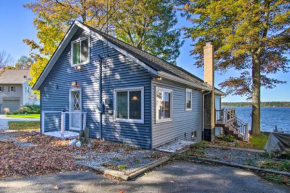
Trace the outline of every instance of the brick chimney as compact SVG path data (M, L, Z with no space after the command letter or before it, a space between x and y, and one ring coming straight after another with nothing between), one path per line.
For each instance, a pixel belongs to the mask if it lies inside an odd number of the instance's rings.
M204 95L204 139L208 141L210 141L214 140L215 134L215 98L214 77L214 50L213 46L210 42L206 42L206 44L204 47L204 81L210 86L212 90L211 93L207 94Z

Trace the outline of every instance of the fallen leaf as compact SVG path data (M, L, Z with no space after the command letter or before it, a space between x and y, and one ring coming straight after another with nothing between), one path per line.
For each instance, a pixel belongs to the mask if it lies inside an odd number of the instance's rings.
M53 187L54 190L58 190L59 188L57 185Z

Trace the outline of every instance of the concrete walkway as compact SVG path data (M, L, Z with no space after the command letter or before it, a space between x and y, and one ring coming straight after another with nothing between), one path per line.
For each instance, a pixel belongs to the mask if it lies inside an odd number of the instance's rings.
M8 124L9 121L40 121L40 119L38 118L16 118L6 117L6 115L0 115L0 130L5 130L9 129Z
M27 192L31 193L42 192L90 192L99 193L97 192L108 193L112 192L115 193L121 192L128 193L158 193L183 192L181 193L193 192L214 193L212 192L235 193L247 192L256 193L260 192L267 193L283 193L290 192L290 187L270 183L262 179L251 172L235 168L224 166L215 166L199 164L187 162L175 162L159 168L154 171L147 174L132 181L120 182L92 173L86 172L71 172L46 176L27 177L18 179L16 178L11 178L0 180L0 193L8 193ZM56 185L59 190L53 190Z

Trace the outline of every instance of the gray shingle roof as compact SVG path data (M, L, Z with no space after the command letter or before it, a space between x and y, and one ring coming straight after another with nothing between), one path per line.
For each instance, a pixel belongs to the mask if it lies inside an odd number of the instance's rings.
M124 50L147 65L153 69L157 71L162 71L178 77L194 83L203 86L207 86L209 85L205 84L203 80L190 73L182 68L167 62L159 58L139 49L124 42L104 33L89 26L82 23L82 24L86 26L91 30L97 33L113 44Z
M31 78L30 73L29 75L29 70L6 70L1 74L0 79L0 84L21 84ZM23 77L26 76L26 78Z

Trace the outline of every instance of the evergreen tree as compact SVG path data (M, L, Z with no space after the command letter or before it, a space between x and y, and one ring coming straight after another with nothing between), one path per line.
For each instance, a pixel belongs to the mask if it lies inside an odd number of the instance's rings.
M266 75L275 73L279 71L287 72L289 61L286 55L289 54L290 48L290 5L288 0L220 0L216 1L202 0L190 0L185 3L182 0L184 14L193 25L185 29L187 37L192 38L194 48L191 53L196 56L197 60L196 66L200 67L204 64L202 63L203 53L202 48L207 40L212 40L215 50L215 68L221 71L225 71L231 68L242 71L240 77L231 77L219 85L226 89L228 94L247 95L252 101L252 134L260 134L260 93L261 86L268 88L273 88L277 84L285 83L285 82Z

